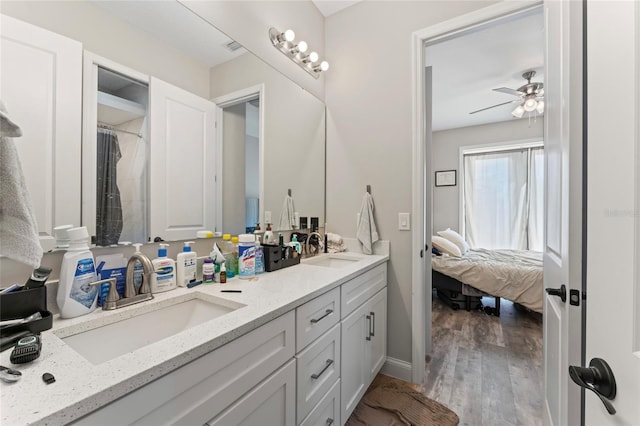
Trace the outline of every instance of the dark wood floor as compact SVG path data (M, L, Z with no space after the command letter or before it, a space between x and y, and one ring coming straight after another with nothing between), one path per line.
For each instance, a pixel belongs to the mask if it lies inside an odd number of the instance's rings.
M542 314L517 310L511 302L502 300L500 317L490 316L480 311L453 310L438 299L434 293L432 320L432 353L427 358L424 394L446 405L458 414L461 425L477 426L522 425L542 425ZM484 298L482 302L493 307L493 298Z

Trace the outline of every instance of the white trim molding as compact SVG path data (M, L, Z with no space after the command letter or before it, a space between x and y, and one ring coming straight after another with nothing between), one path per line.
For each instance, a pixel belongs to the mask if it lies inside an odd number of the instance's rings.
M391 357L387 357L385 362L381 370L383 374L401 379L408 382L412 382L412 364L408 362Z

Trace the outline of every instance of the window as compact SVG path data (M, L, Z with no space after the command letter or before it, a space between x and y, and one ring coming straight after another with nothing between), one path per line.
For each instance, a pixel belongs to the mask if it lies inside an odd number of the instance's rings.
M519 148L502 149L494 147L491 151L463 151L463 225L466 239L473 248L531 250L542 251L543 236L544 178L544 152L542 146L528 146Z

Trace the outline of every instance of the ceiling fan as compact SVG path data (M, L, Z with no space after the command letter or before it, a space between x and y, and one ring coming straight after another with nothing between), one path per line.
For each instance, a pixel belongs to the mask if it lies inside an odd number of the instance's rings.
M543 96L544 94L543 83L539 82L531 82L531 80L536 73L534 70L523 72L522 77L527 80L527 84L522 86L517 89L513 89L504 87L493 89L495 91L518 96L519 99L498 104L468 113L473 114L500 106L512 103L518 103L518 106L511 112L515 117L520 118L527 112L531 113L535 111L541 114L544 112L544 103Z

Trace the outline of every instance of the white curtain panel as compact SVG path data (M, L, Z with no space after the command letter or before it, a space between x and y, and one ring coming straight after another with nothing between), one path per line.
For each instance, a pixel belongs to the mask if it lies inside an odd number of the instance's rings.
M530 150L529 173L529 196L530 202L528 231L528 250L543 251L544 212L544 150L541 146L540 148L533 148Z
M528 184L528 149L523 150L464 155L464 189L465 227L466 239L472 248L526 250L528 243L529 201Z

